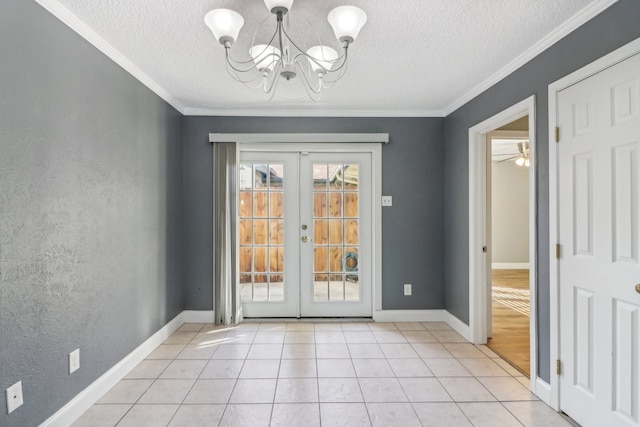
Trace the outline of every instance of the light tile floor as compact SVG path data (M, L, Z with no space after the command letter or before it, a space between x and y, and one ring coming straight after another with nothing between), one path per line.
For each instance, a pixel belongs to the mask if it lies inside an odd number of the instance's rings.
M430 426L447 427L572 426L567 421L528 391L529 380L486 347L469 344L444 322L418 323L265 323L244 323L236 327L223 327L206 324L184 324L79 419L73 427L126 426L232 426L236 427L277 426L295 427L332 426Z

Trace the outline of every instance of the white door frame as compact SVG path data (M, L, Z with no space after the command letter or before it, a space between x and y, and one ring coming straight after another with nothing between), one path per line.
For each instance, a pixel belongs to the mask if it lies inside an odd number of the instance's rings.
M221 142L237 142L240 150L277 151L297 149L301 151L332 152L369 152L372 156L372 172L373 176L372 189L372 258L373 262L372 277L372 311L374 315L382 309L382 144L389 143L389 133L289 133L274 134L220 133L209 133L209 139L210 143Z
M535 297L537 278L536 249L537 245L536 224L536 172L535 96L531 96L469 129L469 328L471 341L476 344L483 344L487 342L488 311L488 295L486 280L490 266L490 259L487 252L483 252L483 247L488 246L487 207L488 200L487 181L488 158L487 134L508 123L528 115L529 125L530 166L529 171L529 250L530 327L530 363L531 381L530 388L538 397L545 392L537 376L537 339L536 326L537 314Z
M600 72L630 57L640 53L640 38L639 38L582 68L549 85L548 91L549 107L549 234L550 238L549 242L550 294L550 355L551 359L550 380L551 391L549 404L556 410L561 410L559 382L559 377L555 372L554 365L560 357L559 351L560 327L560 308L558 303L559 299L560 286L558 278L558 260L556 256L556 244L559 240L558 229L558 174L557 147L555 142L555 130L557 122L557 103L558 93L568 87Z

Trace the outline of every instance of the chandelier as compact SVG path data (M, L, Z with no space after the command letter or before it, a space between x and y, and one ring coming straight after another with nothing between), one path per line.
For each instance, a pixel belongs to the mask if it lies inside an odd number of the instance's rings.
M237 12L227 9L216 9L206 13L204 21L220 44L224 46L227 71L233 79L253 88L262 88L266 99L271 100L278 91L279 84L284 81L300 80L307 97L315 101L319 100L323 89L330 87L344 75L347 69L349 45L354 42L367 19L366 14L359 8L352 6L341 6L334 9L328 14L328 20L338 41L341 45L341 54L331 47L322 44L319 37L308 20L304 20L318 43L307 48L303 42L293 40L290 33L291 15L286 15L291 9L294 0L264 0L266 7L276 18L275 28L266 42L255 44L258 31L269 18L265 19L254 33L249 55L243 59L234 59L231 55L231 49L244 23L243 17Z

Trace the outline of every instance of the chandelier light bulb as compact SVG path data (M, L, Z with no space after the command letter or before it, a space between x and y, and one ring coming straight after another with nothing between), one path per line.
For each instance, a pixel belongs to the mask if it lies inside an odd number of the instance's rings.
M270 72L272 72L275 66L281 57L280 50L273 46L269 45L254 45L250 50L250 54L254 61L259 72L263 72L267 70Z
M329 23L333 29L336 37L340 42L345 42L352 43L357 37L361 29L367 21L367 17L364 11L354 6L341 6L334 9L329 13L328 18Z
M525 163L525 159L522 157L520 157L515 161L516 165L521 166L523 166Z
M224 45L227 43L230 45L234 43L237 38L240 31L244 24L244 19L240 14L232 10L226 9L216 9L207 13L204 19L206 24L210 29L217 40Z
M333 63L338 57L338 53L333 49L327 46L313 46L307 50L307 54L314 60L309 60L310 65L314 72L318 73L323 74L332 69Z
M530 159L528 158L526 159L525 159L524 163L526 167L530 167Z

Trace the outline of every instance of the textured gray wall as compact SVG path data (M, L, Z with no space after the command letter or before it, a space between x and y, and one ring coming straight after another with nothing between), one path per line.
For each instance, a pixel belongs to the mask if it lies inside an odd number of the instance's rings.
M539 375L548 382L550 377L549 340L549 234L548 201L549 197L548 160L548 85L640 36L640 2L636 0L620 0L620 1L542 53L525 65L447 117L445 121L446 144L445 149L445 297L447 310L467 324L469 315L468 242L468 129L478 123L532 95L536 94L537 177L538 293Z
M390 143L383 147L382 184L383 194L393 196L393 206L382 209L383 269L382 303L384 309L444 309L443 268L444 264L443 205L444 174L443 165L443 118L287 118L243 117L184 117L184 205L185 309L208 310L212 308L213 235L212 226L212 193L213 189L212 146L208 141L208 133L248 133L361 132L365 133L386 132L390 133ZM403 297L403 283L413 283L413 297Z
M1 0L0 5L0 386L0 426L35 426L44 421L181 311L181 272L182 116L36 3L23 0ZM10 415L5 414L4 389L22 379L25 404ZM81 370L68 375L68 353L80 347Z

